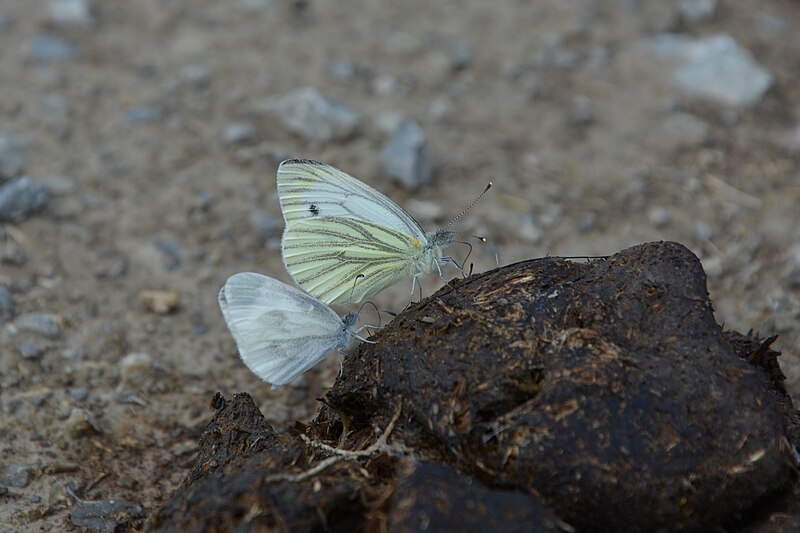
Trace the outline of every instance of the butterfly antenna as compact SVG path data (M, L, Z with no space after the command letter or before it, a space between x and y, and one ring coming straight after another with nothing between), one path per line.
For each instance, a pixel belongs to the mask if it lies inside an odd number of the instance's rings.
M378 328L382 327L381 326L381 319L380 312L376 304L375 304L371 301L367 301L363 303L359 309L358 314L360 315L363 308L365 306L368 304L372 306L376 311L376 313L378 316L379 321Z
M477 203L488 191L494 184L490 181L486 186L482 193L481 193L464 209L455 217L442 229L447 230L459 219Z
M353 294L356 286L360 278L365 277L365 275L363 274L359 274L355 277L354 281L353 286L351 289L350 296L348 302L348 314L351 314Z

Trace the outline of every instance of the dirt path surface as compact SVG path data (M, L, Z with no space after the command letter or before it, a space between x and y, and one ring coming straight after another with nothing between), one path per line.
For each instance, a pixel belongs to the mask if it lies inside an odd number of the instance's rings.
M331 385L339 366L334 357L286 388L273 392L240 363L216 305L217 290L234 271L257 271L288 281L280 259L281 216L275 193L275 168L285 157L306 157L332 163L378 188L408 208L427 229L446 223L493 179L496 188L453 228L490 239L469 257L477 272L533 256L610 254L637 243L661 239L682 242L702 259L718 320L734 329L774 336L794 400L800 398L800 43L800 3L787 1L666 1L412 2L241 0L40 1L5 0L0 6L0 522L12 531L103 527L103 522L69 514L79 501L126 500L127 525L139 528L187 474L213 393L249 392L276 428L313 415L319 394ZM410 285L401 283L374 299L378 307L398 311L405 303ZM453 254L463 259L467 247L452 247ZM433 277L424 287L428 295L436 286Z

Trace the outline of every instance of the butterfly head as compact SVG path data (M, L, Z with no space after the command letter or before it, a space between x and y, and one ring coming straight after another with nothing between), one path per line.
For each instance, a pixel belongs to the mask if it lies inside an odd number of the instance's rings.
M453 233L445 229L438 229L437 231L427 236L428 243L427 248L436 248L443 249L450 244L453 240Z

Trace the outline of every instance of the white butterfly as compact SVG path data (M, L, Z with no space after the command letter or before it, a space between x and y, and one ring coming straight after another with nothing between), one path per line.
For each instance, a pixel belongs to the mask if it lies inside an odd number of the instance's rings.
M294 159L281 162L277 172L277 187L281 206L286 223L282 243L283 259L288 272L299 286L326 303L345 303L350 293L352 302L360 302L404 278L413 277L415 284L417 277L436 271L441 275L441 264L448 261L457 264L453 258L443 256L443 250L453 241L453 233L444 228L427 234L411 215L389 198L357 179L331 166L314 161ZM364 277L352 291L353 279Z
M358 314L350 313L341 318L328 306L305 293L267 276L247 272L235 274L228 279L218 296L219 304L228 327L236 343L242 360L252 372L265 381L272 384L274 389L291 381L321 361L330 351L344 349L353 337L370 343L358 335L359 329L352 329L358 318Z

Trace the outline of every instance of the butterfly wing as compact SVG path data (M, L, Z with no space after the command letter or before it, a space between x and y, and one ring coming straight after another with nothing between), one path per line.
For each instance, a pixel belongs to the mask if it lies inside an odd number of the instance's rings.
M357 303L412 274L411 267L422 252L423 248L419 240L395 229L366 220L342 217L322 217L302 220L286 227L282 245L285 265L292 278L309 293L326 303L348 303L352 290L352 302Z
M253 373L276 388L292 380L322 360L328 352L343 346L343 321L330 307L302 292L272 278L254 273L238 273L229 278L219 294L219 304L226 322L237 345L242 360Z
M384 226L413 237L422 243L426 242L425 232L411 215L395 202L363 182L336 168L319 162L309 160L291 159L280 163L277 173L277 186L280 203L287 227L298 221L323 217L346 217L369 221Z

